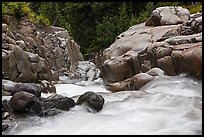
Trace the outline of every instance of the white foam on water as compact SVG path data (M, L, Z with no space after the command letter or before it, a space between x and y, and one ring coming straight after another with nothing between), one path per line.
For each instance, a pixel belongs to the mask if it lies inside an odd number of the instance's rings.
M173 77L159 77L147 84L139 91L123 91L115 93L106 90L102 84L89 83L85 82L80 82L76 84L56 84L57 93L70 97L77 95L80 95L87 91L93 91L102 95L105 99L105 103L103 109L97 113L92 113L88 112L85 106L75 106L68 111L58 115L50 117L38 118L32 117L34 118L28 119L24 124L18 123L20 128L16 128L10 131L8 134L16 134L21 135L25 134L42 135L103 135L144 135L186 135L190 134L191 135L202 134L202 81L197 81L184 76L177 76Z

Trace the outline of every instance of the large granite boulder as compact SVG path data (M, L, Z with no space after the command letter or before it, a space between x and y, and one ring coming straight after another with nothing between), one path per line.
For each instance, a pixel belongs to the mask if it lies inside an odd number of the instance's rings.
M167 6L165 7L160 7L155 9L152 13L150 18L146 21L145 25L148 26L153 26L170 25L174 25L179 23L183 23L188 21L190 17L190 12L186 9L181 7L171 6Z

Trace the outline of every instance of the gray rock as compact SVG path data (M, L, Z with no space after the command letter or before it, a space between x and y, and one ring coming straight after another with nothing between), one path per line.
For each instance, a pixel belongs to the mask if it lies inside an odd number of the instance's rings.
M2 31L7 32L8 28L7 24L2 24Z
M145 25L148 26L152 26L169 25L173 25L181 23L186 22L190 19L190 13L187 9L180 7L168 6L164 6L166 7L160 7L153 11L151 17L147 20Z
M38 54L35 54L28 52L27 53L29 56L31 62L35 63L39 63L40 62L40 58Z

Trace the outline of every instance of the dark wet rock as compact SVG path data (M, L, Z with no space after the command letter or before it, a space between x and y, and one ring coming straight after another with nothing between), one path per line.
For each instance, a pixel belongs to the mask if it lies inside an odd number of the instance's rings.
M58 94L54 94L52 95L47 98L41 98L36 101L35 102L31 108L32 111L39 116L51 116L61 113L63 111L67 111L71 108L75 106L75 103L73 99L66 97L63 96Z
M66 110L67 112L70 108L75 106L75 104L74 100L68 97L63 96L58 94L54 94L50 96L44 101L46 104L46 105L50 106L48 105L52 106L52 105L61 110Z
M76 101L76 105L80 105L84 104L87 105L87 106L95 111L100 112L98 111L102 110L105 100L104 99L102 96L95 93L91 91L87 91L89 92L86 92L78 98L77 103Z
M20 92L19 92L13 95L10 100L11 105L13 109L20 112L24 112L28 110L34 103L36 100L36 96L32 94L27 92L22 91Z
M11 113L13 110L13 109L9 100L4 99L2 102L2 114L3 112L7 112Z
M9 125L7 123L3 122L2 123L2 132L5 132L9 127Z
M39 85L32 83L16 83L14 87L14 90L11 91L11 94L12 96L18 92L24 91L32 94L36 96L37 97L41 97L41 92L43 92L44 88Z

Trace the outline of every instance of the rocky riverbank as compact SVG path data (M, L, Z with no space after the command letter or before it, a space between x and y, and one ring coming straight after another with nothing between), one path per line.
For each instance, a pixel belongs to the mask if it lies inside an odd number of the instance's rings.
M7 19L2 25L2 96L13 96L8 100L2 100L2 131L7 131L14 121L22 117L33 116L45 117L46 116L52 116L68 110L76 105L83 105L87 107L90 112L98 112L102 110L105 102L103 97L91 91L85 93L80 96L77 96L78 100L73 100L74 97L70 97L59 95L56 91L55 83L68 83L62 79L62 76L66 77L71 81L93 81L101 75L107 89L113 92L132 90L137 91L152 81L161 76L174 76L183 73L185 73L197 79L202 80L202 13L191 15L188 10L180 7L160 7L153 11L152 16L145 22L131 27L126 31L122 33L117 37L115 42L108 48L103 51L103 55L99 54L97 66L102 66L100 71L93 62L88 61L84 61L83 57L80 51L80 46L71 38L66 30L62 28L53 26L48 27L42 26L37 26L25 18L18 21L11 17L7 17ZM41 96L42 93L52 93L52 95L46 98Z
M174 76L182 73L186 73L198 79L202 79L202 13L190 15L189 11L180 7L160 7L153 11L151 17L144 23L130 27L128 30L119 35L114 43L108 48L104 50L103 55L102 73L104 81L107 86L107 88L115 92L123 90L133 90L138 89L145 84L153 79L154 77L145 75L148 79L144 79L143 80L144 76L139 77L138 75L141 73L146 73L154 68L158 68L163 70L166 75ZM143 84L138 87L138 84L134 85L130 85L131 82L126 81L139 81ZM114 85L114 87L110 85Z
M100 73L100 70L96 68L95 64L88 61L84 61L83 57L80 51L80 46L71 38L66 30L62 28L53 26L41 26L33 24L26 17L19 20L9 16L3 21L5 21L2 25L2 96L12 96L10 100L2 100L2 131L7 130L11 124L7 123L12 123L17 119L19 115L25 116L26 115L51 116L59 113L63 110L69 110L69 108L75 106L75 102L70 98L56 94L56 89L54 85L62 80L58 77L65 76L69 77L71 81L78 81L83 80L92 81L99 77ZM46 98L42 98L40 93L54 93L53 96Z

